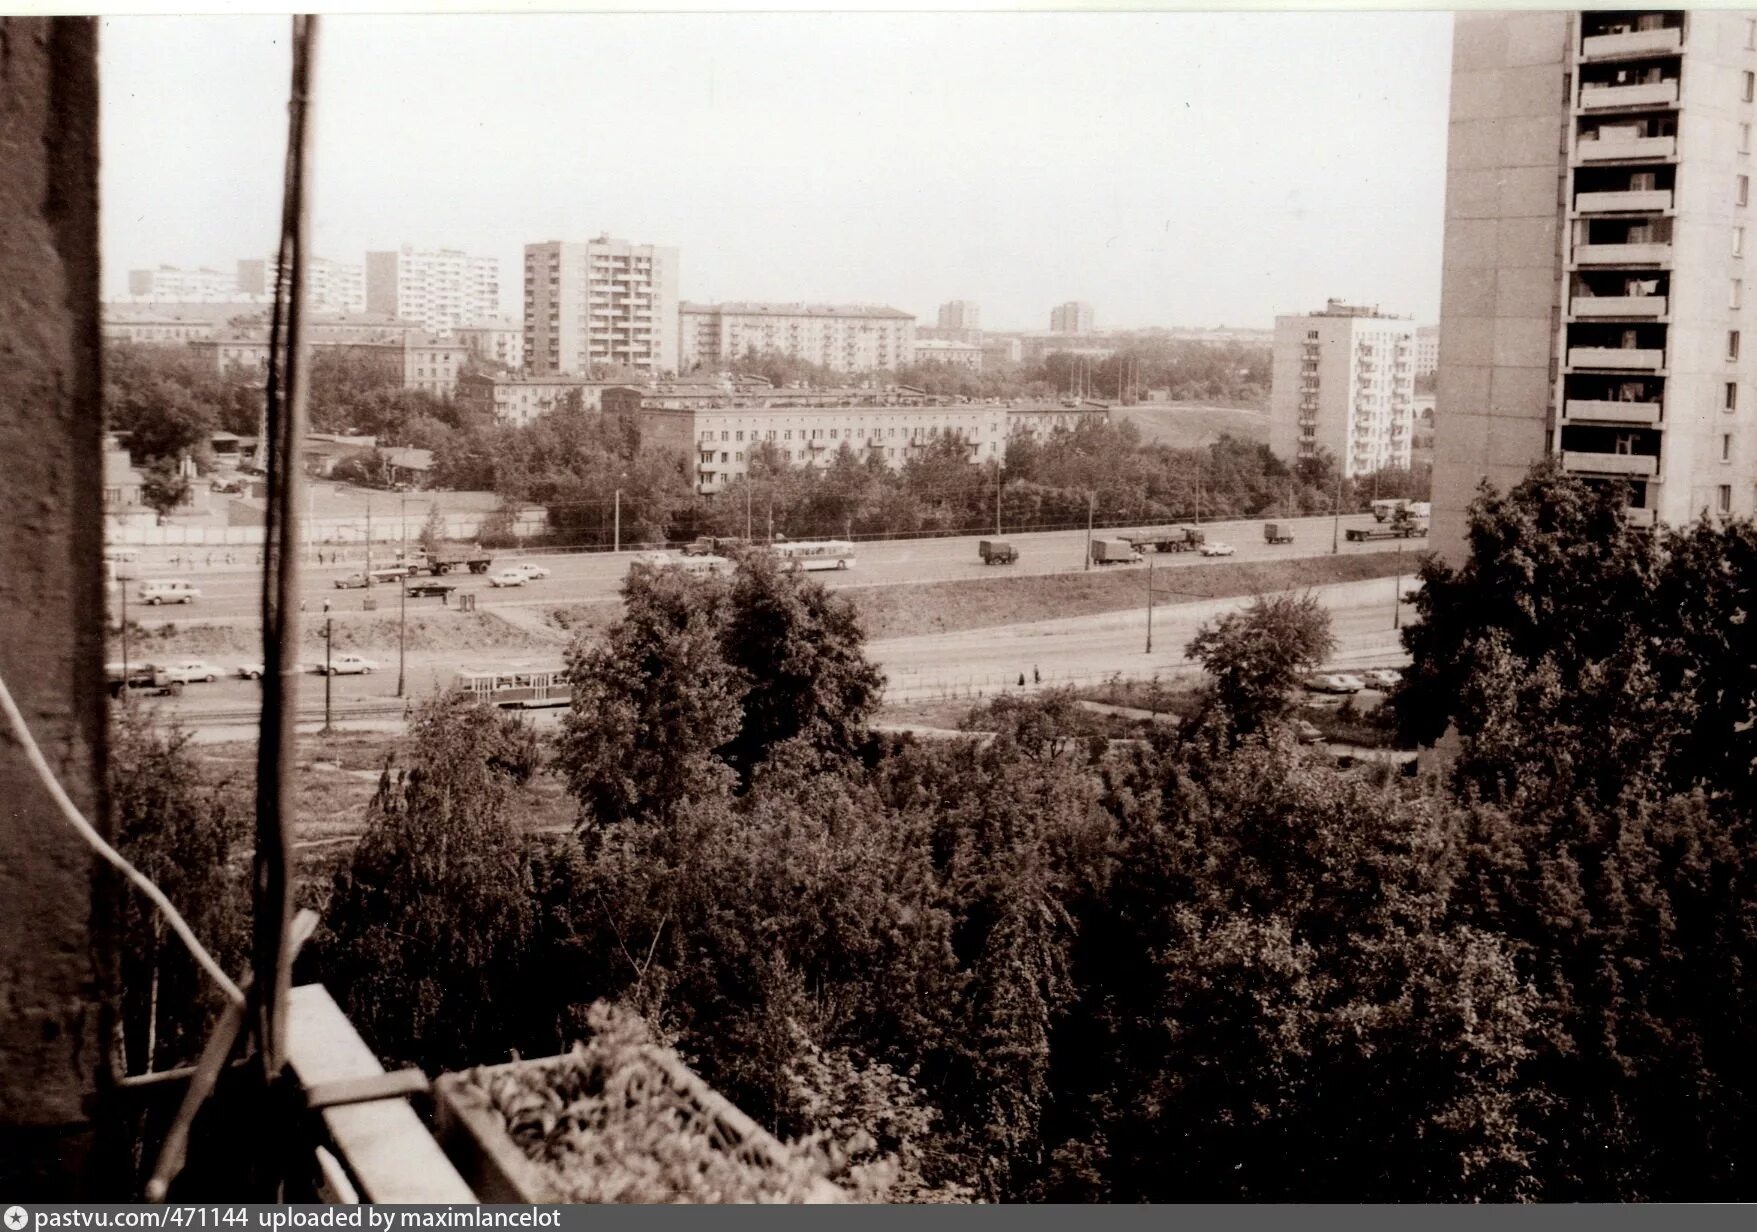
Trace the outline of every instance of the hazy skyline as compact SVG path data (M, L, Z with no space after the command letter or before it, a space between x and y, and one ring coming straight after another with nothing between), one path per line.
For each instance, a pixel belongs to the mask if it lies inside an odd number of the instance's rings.
M317 73L313 245L317 255L357 263L366 249L448 246L501 257L503 307L516 316L524 243L610 234L680 248L682 298L891 303L929 322L942 300L975 299L987 328L1046 329L1051 306L1071 298L1093 302L1099 329L1162 325L1268 326L1274 313L1313 310L1335 295L1432 322L1438 315L1451 19L1447 13L1237 14L831 14L324 18ZM106 294L125 294L127 269L158 264L222 267L269 252L277 224L285 131L288 21L283 17L105 18L102 31L103 250Z

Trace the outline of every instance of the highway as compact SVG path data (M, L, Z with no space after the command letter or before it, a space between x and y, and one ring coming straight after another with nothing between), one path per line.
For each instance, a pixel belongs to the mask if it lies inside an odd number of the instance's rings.
M977 542L988 535L861 542L853 569L815 575L832 587L920 583L1007 575L1073 572L1085 568L1086 532L1082 529L1003 536L1020 548L1021 559L1012 566L984 566L977 556ZM519 588L493 589L482 576L453 573L444 579L459 586L458 594L474 594L479 608L614 600L634 553L496 554L496 564L529 558L552 570L552 577ZM189 606L154 608L139 604L130 590L128 617L144 625L170 621L181 624L255 622L259 610L260 580L256 565L243 568L151 569L143 577L187 577L202 590L202 600ZM1382 552L1399 541L1349 542L1336 531L1375 525L1369 513L1334 519L1328 516L1279 521L1293 530L1294 543L1273 546L1264 541L1262 520L1202 523L1208 542L1224 542L1236 548L1238 561L1264 561L1328 554L1337 538L1342 553ZM301 588L309 614L321 613L325 598L338 616L361 611L370 597L380 615L397 610L398 594L395 584L363 589L336 589L335 580L361 568L357 559L345 564L304 567ZM1193 552L1156 554L1155 568L1189 566L1207 559ZM408 600L409 611L437 609L437 599ZM1095 530L1096 537L1126 533L1131 527ZM111 614L120 611L117 588L111 587ZM374 554L374 564L394 559L388 544L383 555ZM1425 540L1410 540L1411 552L1422 550Z
M1146 650L1147 616L1143 609L871 642L867 653L886 671L888 701L906 701L949 696L975 696L1018 687L1021 674L1030 685L1091 684L1117 674L1131 678L1187 676L1195 672L1182 653L1200 623L1250 602L1243 597L1156 607L1153 617L1153 651ZM1383 578L1313 588L1332 613L1339 648L1327 667L1397 666L1406 661L1393 620L1396 580ZM204 739L251 739L261 692L257 683L234 679L189 686L182 697L148 702L205 730ZM368 727L396 727L394 653L372 675L331 678L337 724ZM415 700L448 683L455 669L474 660L470 653L433 651L409 654L407 696ZM313 674L297 678L303 730L320 726L326 682ZM1406 599L1416 583L1404 576L1400 589ZM1412 610L1405 602L1399 616L1407 620Z

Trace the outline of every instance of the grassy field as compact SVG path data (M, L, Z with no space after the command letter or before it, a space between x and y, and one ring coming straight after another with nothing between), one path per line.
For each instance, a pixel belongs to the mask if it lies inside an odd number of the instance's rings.
M1258 409L1209 406L1190 404L1171 404L1116 408L1111 413L1114 421L1136 424L1145 442L1180 448L1194 448L1212 444L1225 435L1253 442L1267 443L1269 423L1267 412Z
M849 592L862 613L869 638L874 640L947 632L1132 609L1142 604L1145 571L1138 568L926 584L888 589L873 588ZM1320 556L1268 562L1220 562L1179 567L1156 572L1156 589L1169 590L1174 584L1186 599L1223 598L1391 576L1398 571L1411 572L1415 562L1406 554L1383 552L1348 556Z

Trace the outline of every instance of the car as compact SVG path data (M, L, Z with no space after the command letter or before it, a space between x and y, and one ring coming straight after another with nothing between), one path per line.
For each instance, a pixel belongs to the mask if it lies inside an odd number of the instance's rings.
M348 653L333 656L327 664L317 665L316 672L321 675L370 674L380 666L376 661L357 654Z
M1323 733L1314 724L1304 719L1295 719L1293 725L1295 735L1298 742L1302 744L1318 744L1324 741Z
M1328 673L1311 676L1306 682L1306 687L1313 692L1328 693L1349 694L1360 691L1364 686L1358 678L1340 673Z
M156 579L142 582L137 593L138 600L149 605L158 605L166 603L191 604L202 596L202 591L186 580L174 579Z
M173 661L159 666L156 673L157 683L162 685L174 683L215 682L224 673L216 666L205 661L191 659Z
M363 572L355 572L335 579L334 586L339 589L366 588L368 584L367 575Z
M490 576L488 580L490 587L496 588L522 586L526 585L528 580L525 574L513 569L504 569Z
M736 566L731 559L713 554L686 555L675 563L686 573L697 574L701 573L718 574L732 571Z
M508 566L502 572L517 572L522 574L529 580L540 580L550 577L550 569L531 562L518 562Z
M1383 690L1396 688L1402 681L1402 673L1392 669L1375 669L1365 673L1363 678L1366 685L1373 688Z
M631 557L631 565L643 565L656 568L668 567L675 562L675 558L668 552L655 550L636 553Z
M1232 545L1218 541L1203 543L1199 550L1204 557L1229 557L1235 555L1236 550Z
M239 678L249 680L259 680L263 677L265 669L261 661L239 664L236 673ZM312 670L309 665L296 663L283 669L283 675L295 675Z
M406 589L407 596L412 598L437 597L444 599L457 589L454 585L435 581L424 581L409 584Z

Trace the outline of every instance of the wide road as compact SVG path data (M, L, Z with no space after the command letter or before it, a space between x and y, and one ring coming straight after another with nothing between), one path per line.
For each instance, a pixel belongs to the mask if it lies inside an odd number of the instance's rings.
M1176 604L1156 608L1152 619L1153 649L1146 649L1147 617L1144 609L968 630L963 632L874 641L867 652L887 673L887 701L905 701L948 696L974 696L1017 687L1022 674L1029 685L1090 684L1118 674L1128 678L1173 677L1194 672L1182 651L1201 623L1251 602L1247 597ZM1392 577L1312 588L1331 613L1338 649L1327 666L1346 669L1406 663L1394 621L1412 615L1407 603L1393 616L1398 584ZM206 737L251 738L261 691L256 683L233 679L189 686L183 697L148 703L210 728ZM372 674L329 679L336 716L367 705L381 708L361 718L363 726L397 725L381 707L396 703L396 661L393 654ZM406 696L414 700L448 684L455 669L475 661L468 651L410 653L407 664ZM299 678L300 704L314 727L325 697L325 679L307 674ZM1405 576L1400 590L1406 599L1417 583Z
M977 556L977 543L984 535L861 542L858 546L854 568L816 574L831 587L932 582L1007 575L1063 573L1085 569L1086 535L1084 529L1005 536L1020 549L1020 562L1011 566L984 566ZM517 554L496 553L496 565L524 559L536 560L552 571L552 577L520 588L491 589L485 577L454 573L443 579L476 596L477 607L589 602L615 598L634 553ZM1351 544L1336 531L1376 525L1369 513L1334 519L1327 516L1282 521L1295 535L1293 544L1271 545L1264 541L1263 520L1202 523L1208 541L1232 544L1240 561L1263 561L1329 554L1335 540L1343 553L1378 552L1405 541L1383 540ZM153 608L140 605L133 596L139 585L132 582L128 603L130 618L143 624L254 621L259 611L260 577L253 567L146 571L144 577L187 577L202 590L202 600L189 606ZM357 558L346 565L305 566L301 590L309 613L319 613L327 597L336 613L360 612L370 595L380 613L396 609L398 594L395 584L363 589L336 590L335 580L362 568ZM1177 567L1203 562L1198 552L1156 554L1156 568ZM436 599L409 600L410 611L439 606ZM1098 537L1129 532L1130 527L1094 531ZM374 554L374 564L393 560L388 545L383 555ZM1406 540L1412 552L1424 549L1426 540ZM111 612L118 610L117 588L111 587Z

